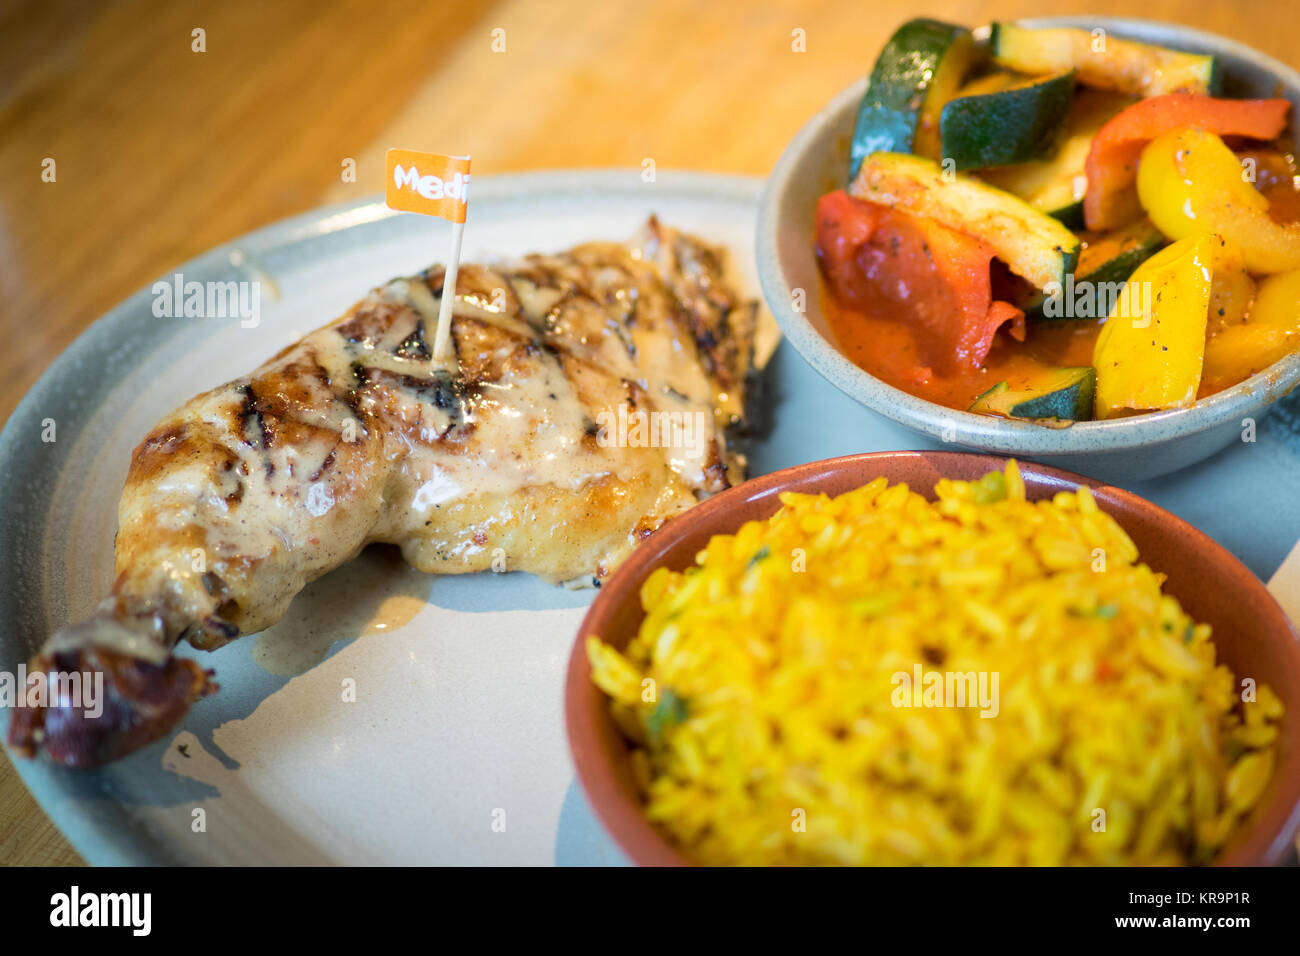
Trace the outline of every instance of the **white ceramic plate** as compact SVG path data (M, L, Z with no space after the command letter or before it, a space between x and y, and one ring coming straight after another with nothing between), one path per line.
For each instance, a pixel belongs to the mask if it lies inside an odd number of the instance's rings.
M328 656L296 677L285 677L272 639L248 637L199 659L217 671L221 692L195 705L178 732L116 764L89 773L18 760L14 762L34 795L81 854L93 863L583 864L623 862L588 811L574 782L564 737L561 699L566 660L590 592L561 591L522 574L428 578L378 554L363 558L317 583L290 611L289 620ZM248 370L294 339L333 318L374 285L443 257L448 229L441 221L392 213L371 201L313 213L246 237L176 269L195 281L248 278L229 261L235 249L278 284L281 298L264 306L258 328L244 329L233 319L156 319L147 288L105 316L53 365L14 414L0 439L0 565L0 668L12 672L53 627L88 613L110 584L116 504L131 450L157 419L195 394ZM743 285L757 297L752 254L759 180L665 173L648 185L637 170L534 174L478 180L463 250L466 260L565 248L583 240L627 238L649 213L729 247ZM1300 537L1300 509L1296 505L1300 404L1288 399L1260 429L1258 442L1226 452L1170 481L1147 482L1132 489L1204 528L1268 578ZM770 369L772 429L751 451L752 473L859 451L938 446L852 402L782 346ZM56 442L41 441L42 422L56 420ZM342 700L346 680L355 681L356 702Z

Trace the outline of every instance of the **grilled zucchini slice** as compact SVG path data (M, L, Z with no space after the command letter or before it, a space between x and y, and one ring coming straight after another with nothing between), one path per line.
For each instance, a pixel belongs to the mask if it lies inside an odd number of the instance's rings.
M1148 220L1144 218L1112 232L1085 235L1072 283L1062 290L1063 302L1075 303L1081 295L1092 295L1093 307L1081 309L1058 307L1040 295L1026 303L1020 303L1029 320L1084 319L1104 318L1108 311L1099 292L1106 287L1113 295L1141 264L1166 246L1169 240ZM1084 287L1091 286L1091 293Z
M948 227L985 241L1012 272L1042 289L1053 283L1063 284L1067 275L1074 271L1081 241L1063 224L1018 198L965 173L945 173L938 164L923 158L892 153L875 153L866 159L848 191L857 198L935 220Z
M1178 92L1216 95L1221 84L1219 62L1215 56L1184 52L1111 36L1099 30L1091 31L1075 28L1026 28L1013 23L994 23L989 43L995 62L1005 68L1031 74L1051 73L1075 69L1081 83L1093 87L1146 97Z
M1096 373L1093 367L1077 367L1054 370L1045 374L1027 389L1012 391L1004 380L979 396L970 407L971 412L1032 420L1054 419L1060 421L1083 421L1092 419Z
M1085 165L1093 138L1107 122L1133 101L1130 96L1085 88L1076 91L1070 111L1066 119L1064 136L1055 154L1047 159L982 171L981 178L1025 200L1032 206L1060 220L1071 229L1084 229L1082 202L1086 187Z
M1004 74L998 89L964 91L947 102L941 110L940 127L943 158L952 158L958 170L1011 165L1044 158L1053 152L1065 128L1064 123L1074 97L1074 70L1048 76L1028 78Z
M939 156L939 119L942 106L958 89L977 55L970 29L920 17L904 24L897 30L880 53L872 71L869 86L861 102L850 150L850 181L855 178L865 157L876 151L915 153L935 158Z

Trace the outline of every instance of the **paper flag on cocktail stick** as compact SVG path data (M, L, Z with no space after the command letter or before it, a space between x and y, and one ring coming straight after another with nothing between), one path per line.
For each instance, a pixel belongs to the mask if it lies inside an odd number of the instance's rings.
M434 361L446 361L450 356L450 334L456 282L467 210L470 178L470 157L437 154L401 149L389 149L386 154L386 206L396 210L438 216L452 222L451 250L447 262L432 352Z

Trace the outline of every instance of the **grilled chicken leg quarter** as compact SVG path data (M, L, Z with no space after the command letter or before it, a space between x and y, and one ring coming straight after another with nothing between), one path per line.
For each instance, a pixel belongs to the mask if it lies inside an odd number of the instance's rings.
M167 733L195 700L214 690L209 672L171 652L178 639L207 650L276 623L305 584L351 559L371 541L397 544L410 564L429 573L481 572L499 561L557 583L598 584L640 540L665 521L742 478L744 460L726 445L728 427L741 423L760 322L757 303L740 299L726 280L720 251L651 220L633 243L588 243L561 255L532 255L508 267L463 265L457 284L453 329L456 363L433 363L429 351L445 274L440 266L374 290L337 321L293 344L251 374L198 396L158 424L134 451L120 504L113 591L90 621L61 630L34 656L30 671L103 671L106 701L97 719L69 701L15 711L9 741L20 752L83 768L114 760Z

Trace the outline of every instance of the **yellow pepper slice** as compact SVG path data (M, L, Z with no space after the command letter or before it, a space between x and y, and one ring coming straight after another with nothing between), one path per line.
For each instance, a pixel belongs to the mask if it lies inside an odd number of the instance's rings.
M1124 409L1148 410L1188 407L1194 403L1201 378L1206 338L1207 316L1217 238L1206 233L1178 240L1144 262L1130 277L1123 293L1117 298L1096 343L1093 360L1096 371L1095 413L1098 419L1113 417Z
M1256 293L1256 283L1246 270L1243 256L1237 246L1219 237L1214 253L1213 273L1207 330L1207 337L1211 339L1222 329L1245 322Z
M1241 163L1219 136L1201 129L1191 127L1168 131L1152 140L1143 151L1138 172L1138 194L1141 205L1158 228L1173 240L1203 233L1218 233L1240 248L1247 270L1254 273L1275 273L1300 268L1300 225L1280 225L1268 217L1268 200L1245 179Z
M1207 341L1204 362L1204 377L1207 383L1218 390L1240 382L1300 348L1300 269L1266 277L1259 285L1253 306L1243 321L1225 325Z

